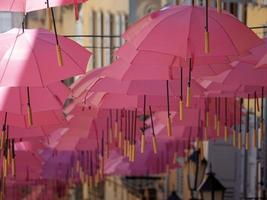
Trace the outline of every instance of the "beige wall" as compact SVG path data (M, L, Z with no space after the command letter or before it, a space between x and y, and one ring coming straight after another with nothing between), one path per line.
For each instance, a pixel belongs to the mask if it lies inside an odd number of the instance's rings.
M248 6L247 15L247 24L249 27L254 26L260 26L267 25L267 7L262 7L250 5ZM261 37L263 37L264 29L255 29L254 31Z
M89 0L85 5L84 3L84 7L88 9L90 8L94 10L101 10L104 12L124 12L125 14L129 14L129 1L127 0Z

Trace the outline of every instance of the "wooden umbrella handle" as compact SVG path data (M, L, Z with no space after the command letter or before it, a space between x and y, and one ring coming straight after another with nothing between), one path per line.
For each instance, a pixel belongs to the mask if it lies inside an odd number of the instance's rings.
M187 86L187 93L186 102L186 106L187 108L190 107L191 103L191 87L189 86Z
M236 144L236 130L233 130L232 135L232 141L233 147L234 147L238 146Z
M224 139L226 143L228 140L228 128L225 124L224 131Z
M169 137L172 136L172 120L170 116L167 118L167 132Z
M210 51L210 41L209 32L207 31L205 31L205 52L207 55Z
M141 135L141 153L144 154L145 150L145 135L143 132Z
M250 136L248 131L246 134L246 150L249 150L250 148L250 137L248 136Z
M184 109L183 100L180 100L179 105L179 112L180 110L179 115L179 119L182 120L184 119Z
M238 134L238 147L241 151L242 147L242 135L241 130Z
M154 154L157 154L157 140L155 135L153 135L152 138L153 150Z
M58 63L59 66L63 66L63 63L62 52L61 48L59 44L56 44L57 59Z
M31 105L28 104L27 107L27 113L28 125L30 128L33 124L33 119Z

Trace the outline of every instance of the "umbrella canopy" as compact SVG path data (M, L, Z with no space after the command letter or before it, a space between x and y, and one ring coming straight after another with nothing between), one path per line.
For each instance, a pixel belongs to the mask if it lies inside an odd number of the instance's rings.
M130 43L134 45L137 50L145 50L159 52L166 54L174 55L179 58L185 59L189 58L200 59L204 62L209 61L209 63L216 63L222 59L229 60L230 57L244 55L252 48L262 43L255 33L250 30L236 18L227 12L219 13L215 9L211 8L208 11L208 17L206 20L205 8L196 6L174 6L151 14L149 19L141 28L131 29L124 34L124 38ZM207 25L208 21L208 25L210 38L210 51L208 54L204 52L205 39L203 30Z
M55 35L43 29L31 29L22 31L21 29L13 29L0 35L0 41L8 47L0 62L0 86L19 87L23 86L28 87L43 87L51 83L69 78L86 72L87 64L90 57L91 53L72 40L62 37L58 38L61 44L62 56L64 63L62 67L58 67L58 63L57 56L55 52L56 46Z
M37 112L33 112L32 114L33 124L29 124L27 114L23 115L8 113L7 116L6 124L10 125L11 126L25 128L33 127L37 127L49 125L64 125L66 122L65 115L64 117L63 113L61 109L59 110L54 110ZM0 121L3 125L4 124L6 116L6 112L0 112Z
M35 87L29 88L29 96L28 96L26 87L0 87L0 96L1 100L0 107L0 111L5 112L21 115L27 115L27 103L30 101L32 112L39 112L51 110L58 110L62 109L65 101L69 95L70 91L62 82L58 82L46 87Z

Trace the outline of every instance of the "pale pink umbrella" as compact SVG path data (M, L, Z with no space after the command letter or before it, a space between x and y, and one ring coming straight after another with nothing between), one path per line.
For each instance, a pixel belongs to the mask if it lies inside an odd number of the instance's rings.
M19 87L43 87L54 82L63 80L73 76L85 73L88 61L90 57L91 53L72 40L62 37L58 38L61 44L62 52L62 57L64 62L62 67L57 67L57 57L53 52L56 46L56 42L53 34L43 29L31 29L27 30L13 29L0 35L0 41L9 47L1 59L0 66L0 86Z
M73 97L77 97L83 92L87 89L89 88L99 80L101 79L101 73L107 68L103 67L101 68L96 68L92 70L91 70L85 74L80 76L79 79L74 82L70 87L71 91L72 91L72 95Z
M25 13L40 10L45 9L48 7L47 2L47 0L4 0L1 3L0 9L1 11L20 12ZM79 6L76 4L85 2L88 0L48 0L49 4L50 7L65 6L63 5L74 4L75 6Z

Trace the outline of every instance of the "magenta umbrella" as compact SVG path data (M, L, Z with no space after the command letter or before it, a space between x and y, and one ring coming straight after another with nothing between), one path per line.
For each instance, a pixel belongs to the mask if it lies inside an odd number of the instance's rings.
M9 47L1 58L0 67L0 86L19 87L43 87L54 82L63 80L73 76L85 73L88 61L90 57L90 52L73 41L63 37L58 37L61 44L62 52L62 58L64 59L64 63L62 67L57 67L57 56L53 53L56 47L56 41L53 34L43 29L31 29L27 30L13 29L0 35L0 41ZM0 52L2 52L1 48Z

